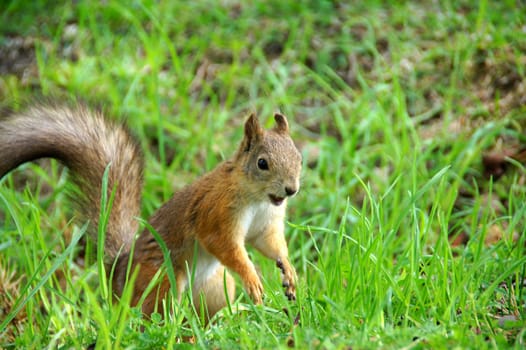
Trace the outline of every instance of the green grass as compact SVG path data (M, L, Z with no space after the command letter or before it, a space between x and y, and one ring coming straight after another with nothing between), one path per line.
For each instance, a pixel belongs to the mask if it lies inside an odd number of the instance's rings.
M289 203L287 234L291 259L299 275L298 301L286 301L275 264L252 252L252 257L262 271L266 295L264 307L253 307L237 285L240 297L211 326L203 326L186 299L165 318L155 315L150 321L124 303L111 303L100 283L96 262L78 259L85 223L75 221L66 193L67 172L56 163L23 166L0 181L0 267L21 278L17 293L0 293L16 312L0 309L0 346L8 348L85 348L95 342L100 348L182 346L177 342L190 337L202 348L504 348L524 348L526 341L526 196L524 158L507 159L503 175L490 177L482 158L490 149L501 154L524 147L526 120L524 101L526 45L526 7L517 1L334 2L326 1L112 1L77 1L50 6L45 1L9 2L0 8L0 106L7 106L35 95L75 96L104 105L116 117L126 119L146 152L146 176L142 214L145 219L175 191L232 154L241 138L244 119L254 109L270 127L272 112L280 110L289 117L293 135L305 158L301 190ZM21 74L7 59L5 48L15 37L25 37L30 48L19 55L36 57ZM451 242L465 236L461 244ZM236 311L244 303L248 310Z

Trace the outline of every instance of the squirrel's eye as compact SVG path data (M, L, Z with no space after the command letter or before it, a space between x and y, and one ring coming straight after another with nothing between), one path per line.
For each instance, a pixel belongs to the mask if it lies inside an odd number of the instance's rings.
M257 164L259 169L263 170L267 170L269 169L268 164L266 160L262 158L259 158Z

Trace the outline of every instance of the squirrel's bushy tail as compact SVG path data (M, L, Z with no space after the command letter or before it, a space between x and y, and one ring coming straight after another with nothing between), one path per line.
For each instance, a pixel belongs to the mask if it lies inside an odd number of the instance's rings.
M128 252L139 225L134 218L139 215L143 176L143 157L139 146L125 126L105 118L101 111L93 111L81 104L70 106L51 104L38 104L28 108L23 111L0 117L0 178L22 163L45 157L58 159L72 170L73 180L81 189L81 198L75 198L80 204L80 211L91 223L92 236L96 237L97 227L99 219L103 175L106 168L110 164L108 178L108 199L111 191L115 191L109 222L107 223L105 249L106 258L112 261L120 253Z

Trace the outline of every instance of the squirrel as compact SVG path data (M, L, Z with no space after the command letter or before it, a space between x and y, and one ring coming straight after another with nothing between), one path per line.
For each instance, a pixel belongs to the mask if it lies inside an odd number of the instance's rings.
M278 113L274 114L275 126L267 131L261 125L253 112L244 123L244 136L239 147L231 159L222 162L213 170L175 193L150 219L149 223L160 236L168 248L175 276L178 299L190 286L188 271L195 271L191 294L195 304L204 298L206 317L210 318L235 297L235 282L229 271L237 272L254 304L262 304L263 286L255 267L248 255L245 244L250 244L265 256L275 261L282 274L282 284L289 301L296 298L296 273L288 258L288 249L284 234L284 222L288 198L299 191L302 157L291 138L286 117ZM72 171L72 181L80 190L78 202L83 218L90 221L90 237L96 241L100 209L103 174L109 164L107 188L108 196L114 195L106 231L104 249L106 272L114 268L112 284L114 295L119 296L124 290L130 258L132 270L138 269L131 302L134 307L142 300L141 310L148 315L160 309L160 304L170 289L170 282L166 274L153 290L146 289L164 262L163 252L153 234L147 228L135 238L140 225L135 218L139 216L143 181L143 155L138 143L125 124L106 117L102 111L93 109L82 103L64 104L47 102L33 104L20 112L12 112L0 118L0 179L20 164L40 158L47 157L58 159Z

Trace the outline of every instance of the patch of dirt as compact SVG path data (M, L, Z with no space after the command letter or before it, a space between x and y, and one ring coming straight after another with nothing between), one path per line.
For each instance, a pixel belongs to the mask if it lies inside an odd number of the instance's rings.
M484 169L484 173L487 178L492 177L496 179L500 178L507 170L510 163L507 159L511 159L523 164L526 164L526 145L521 145L515 140L509 140L503 146L501 142L499 142L491 150L486 152L483 156L482 161Z
M514 109L526 105L526 81L519 71L519 67L526 67L526 54L525 50L517 59L517 52L509 46L495 51L479 48L475 54L470 73L470 79L468 82L469 89L474 93L490 114L500 117L505 115Z
M34 84L38 76L38 70L35 53L35 39L31 37L12 36L6 38L4 42L0 47L0 75L15 75L23 85Z
M27 36L13 35L5 37L0 45L0 76L13 75L17 77L21 85L35 88L36 91L40 85L38 67L36 55L37 44L40 45L47 51L60 56L67 60L75 61L79 59L79 42L82 38L81 34L76 23L69 23L64 28L60 42L55 50L54 45L42 38Z

